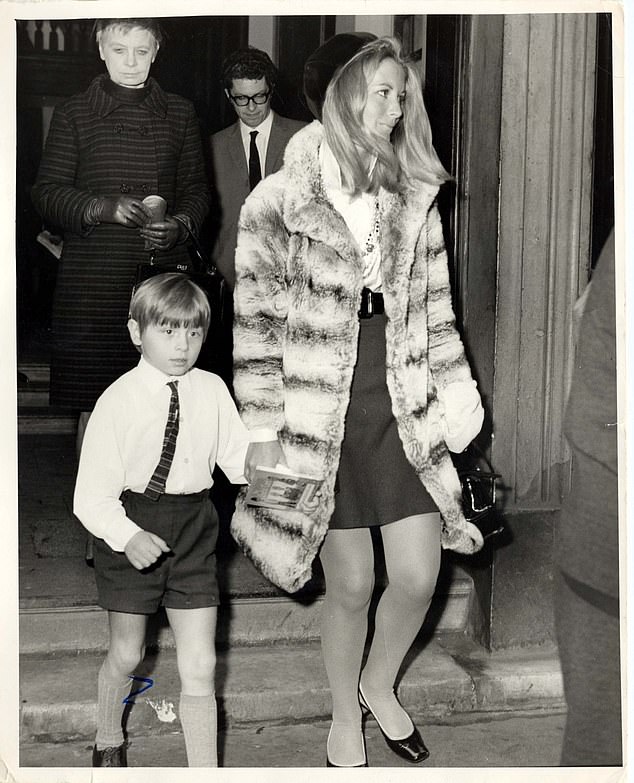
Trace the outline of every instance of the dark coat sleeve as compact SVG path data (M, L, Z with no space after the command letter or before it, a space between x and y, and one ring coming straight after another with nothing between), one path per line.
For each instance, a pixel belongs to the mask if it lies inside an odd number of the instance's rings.
M78 172L80 164L80 146L76 124L72 120L66 105L56 107L53 115L43 155L35 184L31 192L33 203L39 214L47 221L67 231L77 234L82 234L82 217L86 207L95 194L88 190L77 187Z

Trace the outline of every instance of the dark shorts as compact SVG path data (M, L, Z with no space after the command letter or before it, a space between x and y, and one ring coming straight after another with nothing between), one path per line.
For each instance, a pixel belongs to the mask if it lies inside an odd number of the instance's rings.
M385 315L376 315L367 319L360 319L360 329L357 362L354 373L336 484L335 509L329 525L330 529L341 529L382 525L412 516L438 511L437 507L406 457L394 417L386 379Z
M187 609L217 606L219 601L216 567L216 545L218 533L218 516L209 496L209 490L189 495L162 495L158 501L152 501L141 494L125 491L121 497L127 516L142 528L163 538L171 548L170 552L161 556L158 561L148 568L140 571L132 566L124 553L114 551L101 539L94 539L94 563L99 605L108 610L131 613L152 614L161 606L170 608Z

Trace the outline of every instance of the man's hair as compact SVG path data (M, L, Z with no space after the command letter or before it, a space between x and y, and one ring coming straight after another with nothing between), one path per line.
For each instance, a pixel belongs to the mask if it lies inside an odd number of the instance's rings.
M257 80L265 77L270 92L274 90L278 79L278 70L266 52L253 47L247 47L236 50L226 57L222 65L222 81L225 89L231 90L233 79L246 79Z
M163 40L163 33L160 25L157 19L151 18L114 18L110 19L96 19L93 30L97 42L99 43L103 33L108 30L113 29L120 28L127 33L132 29L137 27L146 30L152 34L156 42L158 48L161 44Z
M323 123L326 140L340 166L344 189L353 194L361 192L376 192L381 185L392 192L399 191L417 181L438 185L450 178L442 165L432 144L431 128L423 100L420 78L414 64L402 57L400 41L390 37L383 37L366 44L336 72L327 88L323 109ZM368 86L382 62L390 58L405 71L406 98L402 106L402 115L389 140L370 133L363 123L363 114L368 96ZM377 158L375 166L368 172L367 153Z
M196 328L202 328L206 338L210 320L210 307L208 299L202 289L185 274L172 272L159 274L146 280L137 287L131 299L129 316L138 323L141 335L149 325L168 325L175 328L180 326Z

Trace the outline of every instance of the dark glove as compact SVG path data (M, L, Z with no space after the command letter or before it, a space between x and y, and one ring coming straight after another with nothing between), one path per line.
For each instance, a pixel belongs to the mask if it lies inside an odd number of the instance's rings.
M166 251L171 249L180 241L182 241L187 230L180 222L176 220L170 215L166 215L164 220L146 224L140 231L140 235L146 240L146 244L151 248L161 251Z
M85 210L84 221L87 225L96 225L100 223L115 223L129 227L141 227L151 218L141 201L132 197L123 195L118 197L101 197L93 199Z

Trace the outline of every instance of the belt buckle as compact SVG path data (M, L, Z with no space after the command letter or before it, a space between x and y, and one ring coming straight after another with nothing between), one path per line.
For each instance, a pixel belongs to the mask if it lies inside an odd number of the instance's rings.
M372 291L367 288L363 288L361 292L361 304L358 313L358 317L361 319L371 318L374 314Z

